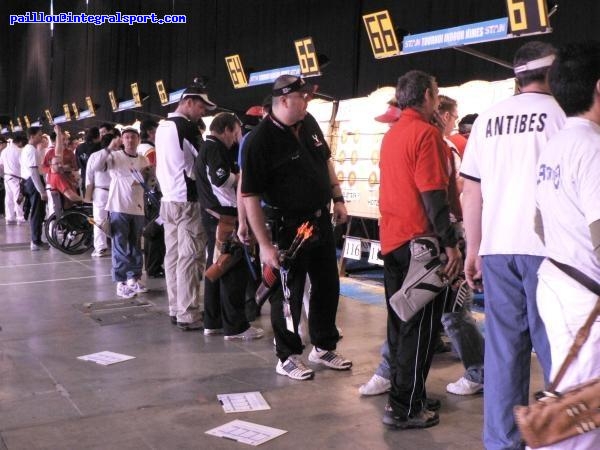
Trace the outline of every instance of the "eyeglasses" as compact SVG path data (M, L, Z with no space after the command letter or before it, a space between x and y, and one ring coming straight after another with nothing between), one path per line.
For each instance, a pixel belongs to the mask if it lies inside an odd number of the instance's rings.
M300 98L304 100L304 101L308 101L310 99L310 95L307 93L293 92L295 93L286 94L287 97L289 97L293 94L298 94L298 97L296 98Z

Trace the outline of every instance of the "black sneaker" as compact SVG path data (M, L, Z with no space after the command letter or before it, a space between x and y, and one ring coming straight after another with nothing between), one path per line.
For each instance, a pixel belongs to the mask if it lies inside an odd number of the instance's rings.
M419 429L431 427L439 424L439 415L435 412L426 409L422 410L413 417L403 418L395 415L392 409L389 405L385 405L384 414L382 420L383 424L391 428L398 429Z
M203 329L203 322L201 319L191 323L183 322L177 322L177 326L180 330L185 331L198 331Z
M441 406L441 401L437 399L426 398L425 403L425 408L430 411L436 411L440 410Z

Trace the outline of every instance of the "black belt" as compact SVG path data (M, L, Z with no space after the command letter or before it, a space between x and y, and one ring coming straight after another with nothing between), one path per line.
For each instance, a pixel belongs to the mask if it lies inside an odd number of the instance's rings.
M279 219L285 222L301 222L314 219L319 218L328 212L328 207L326 206L313 211L304 213L302 212L294 212L288 211L265 204L263 208L268 219Z
M100 189L108 191L110 189L107 187L99 187L95 186L94 188L96 189Z

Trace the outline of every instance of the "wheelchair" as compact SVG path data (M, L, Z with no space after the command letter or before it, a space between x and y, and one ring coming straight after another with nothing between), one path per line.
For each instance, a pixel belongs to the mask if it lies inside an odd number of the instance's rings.
M52 196L55 213L45 220L44 231L47 241L51 246L64 253L70 255L79 255L85 253L93 247L93 228L94 226L92 208L92 204L74 205L67 209L63 209L64 200L59 192L53 190L48 193Z

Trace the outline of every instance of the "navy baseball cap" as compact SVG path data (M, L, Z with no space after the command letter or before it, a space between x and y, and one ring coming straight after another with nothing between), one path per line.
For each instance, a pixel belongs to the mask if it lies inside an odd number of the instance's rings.
M273 85L272 92L272 96L275 97L279 96L286 95L293 92L300 92L304 93L313 94L314 92L314 86L308 83L302 78L298 76L290 75L282 75L276 79Z

